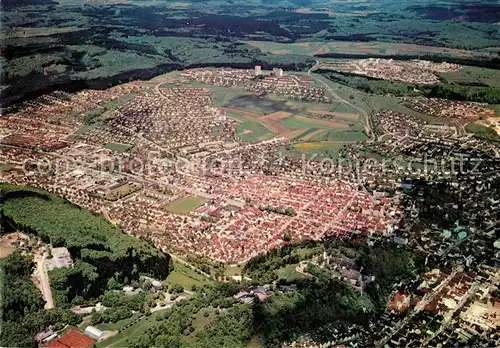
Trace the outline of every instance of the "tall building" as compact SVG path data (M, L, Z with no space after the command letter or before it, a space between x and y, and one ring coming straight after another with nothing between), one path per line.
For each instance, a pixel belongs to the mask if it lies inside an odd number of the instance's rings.
M255 75L259 76L260 74L261 76L262 69L260 65L256 65L255 68Z

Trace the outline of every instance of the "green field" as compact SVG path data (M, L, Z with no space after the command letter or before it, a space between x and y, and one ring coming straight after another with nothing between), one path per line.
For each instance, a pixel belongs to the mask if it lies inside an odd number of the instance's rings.
M475 123L470 123L465 126L465 130L470 133L472 133L477 137L483 139L500 140L500 137L493 128L492 128Z
M291 140L293 141L297 141L310 134L318 130L317 128L310 128L301 134L296 137Z
M185 337L186 341L190 343L196 342L196 335L199 331L203 330L206 326L212 322L217 319L218 315L214 313L217 311L212 307L207 307L209 308L204 308L197 313L194 318L192 322L192 326L194 327L194 331Z
M231 265L225 269L224 275L229 277L236 276L241 276L243 266Z
M243 122L235 126L237 133L240 141L246 143L254 143L259 142L273 138L277 134L256 119L246 116L231 112L227 112L227 115Z
M306 279L308 277L296 271L296 266L299 264L291 264L276 270L276 272L279 278L291 283L298 280Z
M487 85L491 87L500 87L500 71L494 69L490 69L478 67L469 66L465 66L458 71L454 72L445 73L440 75L442 79L446 80L446 82L456 84L461 84L465 85L470 84L479 83Z
M313 141L328 141L349 142L355 142L367 140L367 136L361 131L355 130L329 130L318 134L308 140Z
M204 198L191 196L185 196L187 197L180 198L172 202L167 206L167 210L171 212L176 213L185 214L197 208L205 203L206 201Z
M287 127L291 129L296 130L307 128L325 129L329 129L333 127L328 125L322 124L319 122L317 122L313 119L308 119L298 118L295 116L291 116L280 120L280 123Z
M177 262L178 263L174 263L174 271L171 272L167 278L168 284L178 284L190 291L193 285L200 286L207 283L207 279L190 268L182 264Z
M120 320L115 323L101 323L94 325L98 328L102 330L109 331L114 331L119 330L132 323L142 317L144 315L141 313L135 313L129 318L124 319Z
M258 122L245 122L236 126L236 130L238 134L239 139L243 142L254 143L259 142L273 138L275 134L268 128L262 124Z
M488 52L475 52L459 49L413 44L385 42L373 42L325 41L314 41L290 43L283 43L267 41L242 41L246 44L260 49L261 51L278 55L289 55L291 54L312 56L318 54L331 54L378 56L394 55L409 56L431 54L452 57L475 57L480 58L493 56Z
M6 163L1 163L0 161L0 172L5 172L10 170L14 168L15 167L10 164Z
M126 152L130 150L130 149L134 146L129 144L113 143L109 143L105 145L104 144L104 148L114 151L119 152Z
M127 341L128 337L136 337L140 335L145 333L148 329L156 325L159 322L155 319L164 315L165 310L161 310L163 311L158 311L149 316L143 317L136 323L129 327L125 330L120 332L113 336L103 341L97 342L95 345L96 348L110 347L114 347L119 348L128 346ZM124 320L122 324L126 325ZM128 319L129 320L135 317L133 317Z

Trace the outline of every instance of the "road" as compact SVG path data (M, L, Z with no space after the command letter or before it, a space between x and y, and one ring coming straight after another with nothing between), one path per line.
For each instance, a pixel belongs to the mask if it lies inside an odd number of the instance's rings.
M47 272L45 265L46 256L45 251L42 256L36 257L37 272L40 280L40 284L43 296L46 302L44 309L50 309L54 308L54 304L50 286L49 278Z
M371 120L367 112L363 109L357 106L342 98L337 94L333 90L328 84L316 76L311 73L318 68L321 62L317 61L315 65L309 69L308 74L309 76L324 86L327 91L330 92L334 99L351 107L361 113L365 120L366 121L365 126L365 130L367 135L374 140L374 136L372 131Z
M429 293L425 295L422 299L415 307L412 312L396 324L388 335L381 340L375 343L375 347L382 347L398 332L417 314L427 306L444 287L454 278L457 273L463 270L461 267L451 273L445 280Z
M467 301L470 298L476 294L479 289L480 283L476 282L470 287L468 291L461 299L454 309L447 313L439 329L434 334L424 341L423 346L427 346L429 342L430 342L436 337L443 332L445 328L449 326L450 322L457 311L461 310L461 309Z

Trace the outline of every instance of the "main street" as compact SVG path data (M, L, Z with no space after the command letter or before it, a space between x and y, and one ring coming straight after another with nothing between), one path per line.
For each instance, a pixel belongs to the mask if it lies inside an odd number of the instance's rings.
M459 267L450 274L445 280L429 293L424 296L421 300L414 308L412 312L396 324L393 328L389 334L375 344L376 347L384 347L387 342L398 332L407 324L409 323L411 319L426 307L429 303L433 301L436 296L444 287L448 285L451 280L456 276L456 274L463 271L463 267Z

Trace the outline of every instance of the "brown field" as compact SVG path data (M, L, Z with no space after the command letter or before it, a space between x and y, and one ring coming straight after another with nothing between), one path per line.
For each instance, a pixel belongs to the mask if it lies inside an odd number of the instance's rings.
M304 129L294 130L289 130L288 132L284 132L280 134L279 135L288 139L293 139L295 138L309 129L310 128L302 128Z
M12 244L14 243L20 240L20 239L22 235L19 233L9 233L11 234L4 235L0 240L0 259L4 258L8 256L13 253L16 249L16 247Z
M311 53L314 57L314 55L322 54L326 54L330 52L329 48L328 48L324 46L320 47L320 48L316 50Z
M273 120L271 121L263 122L267 127L271 129L275 132L282 136L287 133L290 133L292 130L285 126L277 120Z

